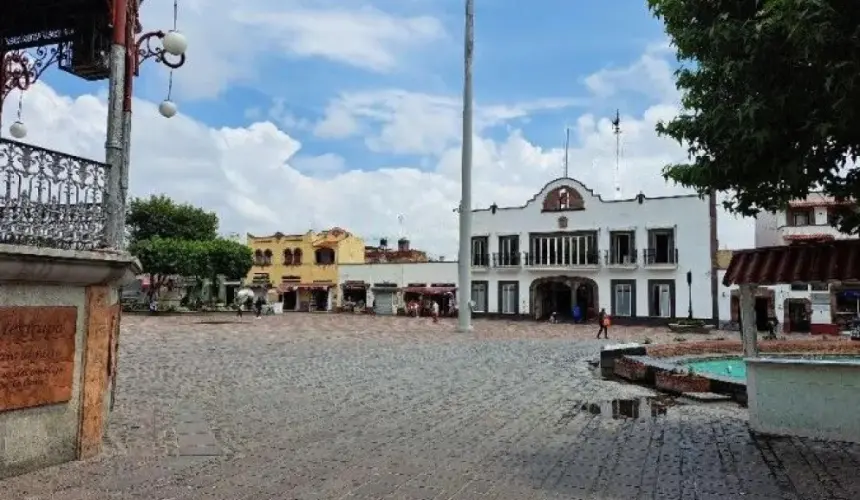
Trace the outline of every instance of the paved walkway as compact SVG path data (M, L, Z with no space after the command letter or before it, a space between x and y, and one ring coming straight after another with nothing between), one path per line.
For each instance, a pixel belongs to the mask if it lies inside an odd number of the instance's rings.
M125 317L119 397L112 419L107 453L100 460L70 464L0 482L1 499L177 499L519 499L838 499L860 498L860 447L795 439L753 439L746 430L746 411L733 405L649 405L647 389L597 379L586 362L600 349L591 329L530 323L478 322L473 335L455 333L452 321L437 325L421 320L292 314L227 324L202 324L198 322L235 321L229 316L167 318ZM665 332L616 328L612 335L622 339L672 338Z

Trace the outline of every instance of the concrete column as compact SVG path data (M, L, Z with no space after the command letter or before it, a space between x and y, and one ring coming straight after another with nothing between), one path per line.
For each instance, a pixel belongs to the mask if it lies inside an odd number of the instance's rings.
M744 284L740 286L740 321L742 326L741 333L745 357L758 357L757 338L757 329L755 313L755 293L756 285L752 284Z

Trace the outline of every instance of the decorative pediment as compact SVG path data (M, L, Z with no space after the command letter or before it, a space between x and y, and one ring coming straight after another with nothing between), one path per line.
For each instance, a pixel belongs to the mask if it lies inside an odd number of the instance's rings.
M542 210L546 212L584 210L584 201L580 193L575 189L568 185L563 185L555 188L548 192L544 198Z

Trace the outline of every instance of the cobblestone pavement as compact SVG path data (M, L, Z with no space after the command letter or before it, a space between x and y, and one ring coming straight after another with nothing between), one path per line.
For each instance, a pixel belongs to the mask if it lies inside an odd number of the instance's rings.
M602 342L592 339L593 329L557 325L477 321L473 334L457 334L450 320L438 325L422 320L293 314L225 324L199 323L237 320L231 316L124 318L118 401L111 422L106 453L99 460L73 463L0 482L0 499L96 499L254 499L562 499L860 499L860 446L795 439L753 439L746 430L746 411L729 404L682 404L653 412L644 406L639 418L613 418L612 399L652 396L647 389L597 379L586 361L595 356ZM616 328L610 334L620 339L671 338L658 331Z

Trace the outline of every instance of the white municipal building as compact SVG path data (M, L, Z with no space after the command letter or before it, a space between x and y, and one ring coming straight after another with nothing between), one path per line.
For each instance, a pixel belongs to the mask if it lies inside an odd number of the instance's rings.
M687 317L690 307L694 318L711 319L718 317L716 257L716 206L712 200L686 195L649 198L642 194L623 200L605 200L574 179L562 178L551 182L522 206L506 207L493 206L473 211L473 234L471 244L472 280L471 295L476 315L522 315L542 320L553 312L568 317L576 304L591 317L604 307L618 322L660 322L672 317Z

